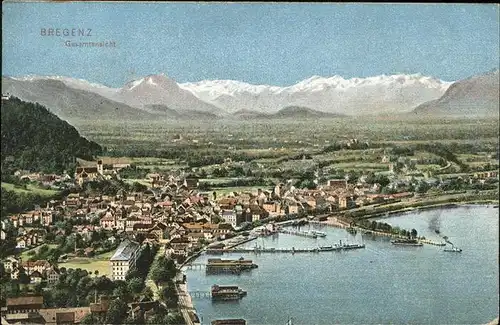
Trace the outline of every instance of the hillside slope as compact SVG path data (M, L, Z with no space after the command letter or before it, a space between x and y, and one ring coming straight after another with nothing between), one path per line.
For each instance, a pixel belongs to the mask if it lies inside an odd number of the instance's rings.
M437 115L471 117L499 116L499 71L495 70L490 72L458 81L451 85L445 93L439 99L427 102L416 107L412 112L417 115L426 115L428 116Z
M43 105L50 108L51 112L55 113L57 116L70 122L81 119L91 120L98 119L134 119L152 118L151 114L142 110L108 99L96 93L70 87L60 80L43 79L30 81L26 80L19 80L7 77L2 77L2 92L10 94L23 100Z
M41 105L25 102L17 98L12 98L8 100L2 100L1 121L1 151L2 175L14 169L23 169L35 171L60 172L68 168L73 168L76 157L91 160L93 155L99 154L102 150L101 146L80 136L77 130L72 126L59 118Z

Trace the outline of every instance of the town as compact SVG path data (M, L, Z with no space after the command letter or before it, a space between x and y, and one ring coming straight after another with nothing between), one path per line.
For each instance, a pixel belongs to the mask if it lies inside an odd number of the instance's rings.
M427 193L438 190L441 195L432 195L434 203L453 202L491 198L490 192L482 187L498 183L498 171L492 169L459 174L449 177L416 176L416 163L406 158L396 158L396 164L390 162L392 157L384 155L380 161L387 165L387 172L378 175L368 172L353 180L348 177L318 182L317 171L314 179L306 180L315 185L313 189L297 186L290 180L285 180L273 186L258 188L254 191L230 191L222 195L204 189L198 170L174 174L147 173L142 181L127 185L122 178L133 166L128 163L103 164L101 159L76 168L73 174L44 174L18 170L12 176L21 187L38 185L66 191L67 195L50 200L27 211L12 214L1 222L2 256L2 316L8 324L23 322L46 324L91 324L110 320L152 324L159 322L195 324L200 323L192 306L182 306L182 297L188 294L183 284L185 280L180 269L186 262L216 243L223 243L234 238L249 239L249 231L262 225L307 217L319 221L335 221L343 226L364 225L356 215L367 216L429 205ZM245 164L227 159L223 167ZM76 290L78 294L67 299L60 296ZM459 188L446 188L451 184L460 184ZM402 171L394 172L394 165L400 166Z

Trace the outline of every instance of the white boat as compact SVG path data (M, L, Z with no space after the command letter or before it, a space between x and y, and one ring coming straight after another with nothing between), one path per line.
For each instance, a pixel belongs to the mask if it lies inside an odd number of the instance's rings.
M453 245L452 246L451 248L445 248L444 251L447 252L456 252L461 253L462 251L462 249L458 248Z
M313 230L311 231L314 235L315 234L319 237L326 237L326 233L319 231Z

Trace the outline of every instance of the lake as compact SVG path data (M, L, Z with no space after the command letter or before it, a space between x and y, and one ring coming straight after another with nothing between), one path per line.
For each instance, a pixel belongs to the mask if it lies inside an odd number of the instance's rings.
M284 253L268 254L224 254L223 258L238 258L242 256L253 260L259 267L241 275L206 275L202 270L186 270L189 291L208 291L213 284L239 286L248 292L247 296L236 302L213 302L208 298L193 298L194 305L204 325L215 319L226 318L245 318L248 325L284 325L291 316L294 325L334 324L482 324L492 320L498 316L499 291L498 244L498 209L490 206L463 206L456 208L428 210L380 219L384 222L407 229L415 228L420 236L440 240L433 228L439 227L440 232L464 252L460 253L443 252L443 247L427 245L420 247L404 247L392 245L390 239L358 234L354 236L342 229L322 226L304 226L302 230L315 229L328 233L326 237L315 239L283 234L272 237L261 238L243 245L249 247L257 245L268 247L283 248L315 247L337 243L341 240L351 243L364 243L367 248L341 252L302 253L293 255ZM218 257L202 255L196 262L204 262L208 258Z

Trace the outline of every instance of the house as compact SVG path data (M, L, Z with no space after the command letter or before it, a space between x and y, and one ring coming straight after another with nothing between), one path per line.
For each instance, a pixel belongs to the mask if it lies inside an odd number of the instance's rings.
M201 239L207 239L207 236L203 233L191 233L187 235L188 239L192 242L198 243L197 242Z
M109 297L102 295L99 298L99 302L97 303L90 303L89 309L90 308L91 313L96 315L97 316L105 316L105 315L109 308L110 301Z
M27 261L22 263L23 268L25 269L28 274L30 274L35 271L37 271L42 274L50 268L51 268L51 264L48 261L44 260L38 260L36 261Z
M129 216L126 220L126 231L131 230L133 229L135 224L142 223L142 220L136 215L131 215L133 216Z
M15 280L19 279L19 275L24 272L25 274L25 270L21 267L23 266L15 265L17 266L13 266L10 273L11 277L11 279Z
M172 243L170 244L172 249L173 249L173 254L175 255L187 257L189 253L191 245L190 243L186 243L180 242L182 243Z
M89 307L73 307L69 308L44 308L39 310L38 313L44 320L43 324L46 325L74 324L79 324L83 318L91 312Z
M15 258L17 257L10 256L6 258L3 263L5 271L10 272L15 268L17 268L20 264L20 259Z
M275 202L267 201L269 202L265 202L262 204L262 208L270 214L268 215L274 216L284 214L284 213L281 208L281 206L279 202Z
M110 211L108 211L105 215L105 216L101 218L100 222L100 226L105 229L112 229L116 228L116 218L112 212Z
M222 213L221 217L223 218L224 222L230 224L234 227L238 226L237 225L237 215L235 211L231 210L223 210Z
M45 271L45 277L46 279L48 284L50 285L54 284L58 282L60 276L60 272L59 271L56 267L52 266L52 267Z
M288 214L292 215L296 215L298 214L300 209L300 205L295 203L293 203L288 205Z
M192 223L183 223L182 226L188 233L194 233L199 232L200 234L203 230L203 225L204 224L191 222Z
M339 208L344 209L355 207L356 205L354 198L351 196L340 196L339 199Z
M19 237L16 239L17 245L16 243L16 248L23 249L27 247L29 245L24 237Z
M139 223L135 223L133 226L132 231L135 233L141 232L142 233L148 233L153 226L154 225L149 224Z
M8 297L6 301L7 313L10 314L24 313L37 312L43 307L43 296L20 296L22 297L9 298Z
M148 233L155 235L158 240L164 239L166 237L168 228L164 223L160 222L156 222L153 226L154 227L149 228Z
M35 270L29 275L30 279L30 283L33 284L37 284L42 282L43 276L40 272Z
M327 181L327 186L330 190L347 189L347 180L343 179L332 179Z

